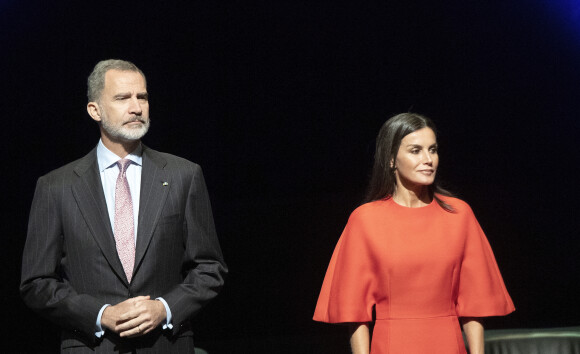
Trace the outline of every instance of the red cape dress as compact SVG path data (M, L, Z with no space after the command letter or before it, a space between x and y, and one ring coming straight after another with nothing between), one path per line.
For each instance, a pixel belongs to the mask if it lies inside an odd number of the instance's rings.
M466 353L457 317L480 317L505 315L516 310L506 289L490 246L469 205L459 199L439 196L454 208L454 212L446 211L435 201L422 208L410 208L399 205L391 198L364 204L352 213L333 253L322 287L314 315L314 320L331 323L360 322L375 321L371 345L371 354L411 354L440 353L445 354Z

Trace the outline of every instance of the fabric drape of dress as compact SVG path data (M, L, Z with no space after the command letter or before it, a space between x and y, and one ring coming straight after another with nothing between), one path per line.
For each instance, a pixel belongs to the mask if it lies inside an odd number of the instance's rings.
M370 354L411 354L440 353L445 354L466 353L459 324L458 317L480 317L505 315L515 310L513 303L506 289L490 246L469 205L459 199L439 196L454 208L453 212L446 211L435 201L422 208L409 208L399 205L390 198L361 205L352 213L332 255L315 310L314 320L331 323L368 322L375 320Z

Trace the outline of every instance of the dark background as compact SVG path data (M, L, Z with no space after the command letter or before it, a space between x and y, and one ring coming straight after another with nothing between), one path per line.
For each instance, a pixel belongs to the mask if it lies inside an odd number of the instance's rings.
M202 165L212 200L216 225L231 274L221 295L194 320L197 343L212 353L248 352L261 353L347 353L345 328L312 322L311 317L330 255L349 215L362 199L372 161L375 137L382 123L393 114L409 110L429 115L438 124L441 162L438 176L445 185L471 204L491 243L517 311L507 317L487 320L487 328L558 327L580 325L578 298L580 287L578 184L580 169L578 105L580 90L580 6L571 0L455 1L384 1L379 3L328 1L229 1L175 2L166 4L0 0L0 43L3 170L2 264L4 305L2 327L4 351L57 351L58 328L36 316L23 305L18 294L21 254L26 234L27 217L37 177L86 154L98 141L98 128L86 113L86 78L99 59L120 58L133 61L147 74L153 127L143 141L153 148L185 157Z

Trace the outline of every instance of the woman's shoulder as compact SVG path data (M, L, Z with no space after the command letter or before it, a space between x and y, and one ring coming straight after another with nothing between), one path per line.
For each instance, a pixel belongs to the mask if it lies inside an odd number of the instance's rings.
M353 212L353 213L357 212L362 213L371 213L380 210L384 209L387 204L388 206L388 201L392 198L388 197L390 198L385 198L369 202L362 204L356 208Z
M382 199L374 201L365 203L359 206L353 210L351 214L349 219L364 219L373 218L377 216L384 216L385 208L387 208L388 203L386 201L389 199Z
M466 213L471 214L473 213L471 208L469 204L465 201L456 197L446 196L438 194L436 194L437 197L444 202L449 205L453 208L453 212L458 214L462 214Z

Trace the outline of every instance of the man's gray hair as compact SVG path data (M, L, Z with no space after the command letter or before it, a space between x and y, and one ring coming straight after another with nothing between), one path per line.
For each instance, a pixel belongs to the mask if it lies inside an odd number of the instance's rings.
M109 59L98 62L89 76L87 82L87 94L89 102L98 102L101 97L105 84L105 75L108 70L130 71L141 73L146 83L146 78L143 72L134 64L128 61L116 59Z

